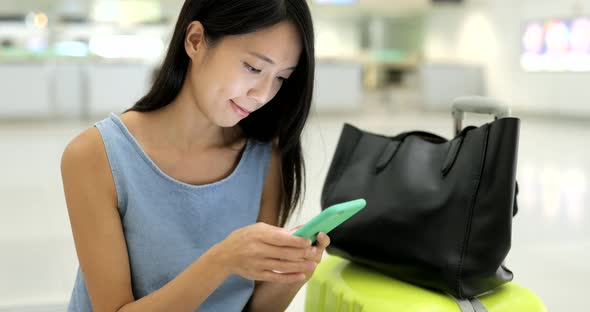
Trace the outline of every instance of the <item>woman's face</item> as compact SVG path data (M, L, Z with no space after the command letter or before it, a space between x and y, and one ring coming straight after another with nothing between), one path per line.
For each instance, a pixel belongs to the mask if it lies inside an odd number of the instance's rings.
M227 36L222 39L213 47L208 47L204 40L199 40L199 31L203 30L201 24L193 21L187 32L186 49L191 61L186 83L189 83L192 99L207 118L217 125L223 127L231 127L235 125L242 119L266 104L277 94L282 85L284 80L289 78L298 63L302 48L298 31L292 23L283 22L266 29L253 33L236 36Z

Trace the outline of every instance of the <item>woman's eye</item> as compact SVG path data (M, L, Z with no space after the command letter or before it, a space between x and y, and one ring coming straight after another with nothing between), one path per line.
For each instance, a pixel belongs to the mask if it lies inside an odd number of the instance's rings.
M277 77L278 80L282 82L284 82L288 80L288 78L282 77Z
M259 73L262 71L258 69L253 67L250 65L246 63L244 63L244 67L249 71L253 73Z

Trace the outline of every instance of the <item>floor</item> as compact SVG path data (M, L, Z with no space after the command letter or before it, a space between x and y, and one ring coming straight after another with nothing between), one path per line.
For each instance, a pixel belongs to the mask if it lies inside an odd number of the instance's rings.
M522 122L517 179L521 187L519 198L520 212L514 220L512 248L506 263L515 273L515 281L531 289L544 301L549 311L586 311L590 277L590 213L588 206L590 199L590 146L585 142L590 135L590 121L556 120L522 116ZM0 286L0 311L64 311L73 284L77 262L66 211L59 171L60 155L67 142L91 123L85 122L0 122ZM348 122L365 129L385 134L391 134L414 129L428 130L448 137L451 133L452 125L450 114L409 111L399 111L383 108L355 114L313 114L304 136L304 145L307 162L307 196L300 214L290 222L289 227L303 223L319 212L319 200L322 186L343 122ZM291 312L303 311L304 288L287 310ZM486 121L479 116L469 120L477 124Z

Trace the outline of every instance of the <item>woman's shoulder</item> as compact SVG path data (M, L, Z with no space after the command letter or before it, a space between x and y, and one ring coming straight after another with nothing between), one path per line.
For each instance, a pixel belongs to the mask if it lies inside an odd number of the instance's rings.
M71 175L88 175L97 178L104 176L105 172L109 172L108 167L108 161L100 132L95 126L84 131L71 140L64 149L61 159L61 163L62 175L66 174Z
M87 194L88 192L95 193L96 196L103 196L109 202L116 203L117 197L113 178L109 167L109 163L100 132L95 126L82 132L68 143L64 150L61 160L61 170L62 180L65 190L74 193Z
M79 134L75 137L67 144L62 156L62 161L65 160L84 160L88 161L94 159L100 158L100 152L104 151L102 140L100 133L96 127L92 127Z

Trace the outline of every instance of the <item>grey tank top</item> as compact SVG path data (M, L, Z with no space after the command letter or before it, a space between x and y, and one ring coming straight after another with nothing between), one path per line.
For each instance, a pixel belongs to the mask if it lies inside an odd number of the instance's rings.
M228 236L232 231L256 222L259 211L263 186L271 156L271 143L248 139L237 166L229 176L214 183L198 186L181 182L169 176L159 169L144 151L116 114L111 113L110 117L95 124L101 134L108 158L117 193L119 214L121 219L128 251L133 293L136 300L161 288L185 269L211 247ZM232 274L203 303L196 311L241 311L253 293L254 282ZM79 267L69 306L67 311L93 311L82 272ZM196 278L195 283L199 284L209 282Z

